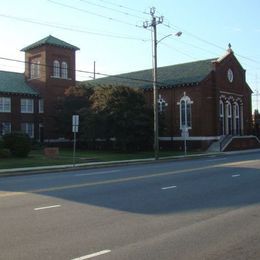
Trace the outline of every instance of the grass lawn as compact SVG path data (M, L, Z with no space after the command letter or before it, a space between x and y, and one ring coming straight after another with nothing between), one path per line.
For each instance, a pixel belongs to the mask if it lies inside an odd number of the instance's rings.
M73 154L72 149L60 149L58 158L48 158L44 155L43 150L32 150L27 158L8 158L0 159L0 169L20 168L25 167L44 166L64 164L73 164ZM75 163L83 163L91 161L116 161L125 160L138 159L153 158L154 156L153 151L149 152L128 153L105 151L85 151L77 150L75 157ZM173 156L184 154L179 152L164 151L160 153L160 157Z

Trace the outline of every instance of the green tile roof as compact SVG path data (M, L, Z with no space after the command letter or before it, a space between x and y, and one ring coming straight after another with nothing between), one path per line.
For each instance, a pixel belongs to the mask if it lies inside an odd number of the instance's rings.
M190 84L199 82L203 80L213 69L212 65L212 61L217 59L207 59L209 60L204 60L187 63L169 66L162 67L158 68L158 85L162 87L164 86L171 87L180 85L185 84ZM107 84L120 85L124 85L134 87L144 88L148 88L152 87L153 76L151 68L150 70L139 71L112 76L85 82L92 85Z
M59 47L64 48L75 50L79 50L79 48L66 42L54 37L50 35L49 36L30 45L26 47L21 50L22 51L26 52L26 51L45 45L50 45Z
M25 81L24 74L22 73L11 72L5 71L0 71L0 93L11 93L22 94L35 95L39 95L39 93L37 92L28 85L27 85Z

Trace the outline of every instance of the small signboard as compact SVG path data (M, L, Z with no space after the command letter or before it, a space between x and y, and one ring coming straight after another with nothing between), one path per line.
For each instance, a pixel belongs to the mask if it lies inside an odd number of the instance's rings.
M72 132L74 133L78 133L78 126L72 126Z
M78 132L79 122L79 115L73 115L72 118L72 131L73 133L77 133Z
M185 128L182 128L181 136L184 138L188 138L189 136L189 132L187 127L183 127Z

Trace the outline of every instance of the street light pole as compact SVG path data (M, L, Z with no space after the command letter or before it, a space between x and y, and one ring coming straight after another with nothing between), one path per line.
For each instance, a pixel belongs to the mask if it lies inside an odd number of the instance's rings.
M157 25L155 17L153 17L153 38L154 36L153 43L153 83L154 109L154 152L155 160L158 160L159 158L159 139L158 141L159 135L159 129L158 124L159 126L158 118L159 120L158 113L158 97L157 78L157 34L156 25Z
M158 99L157 78L157 43L158 45L157 38L157 31L156 29L158 24L161 24L163 21L163 17L156 17L155 14L155 9L154 7L150 9L150 13L152 17L152 20L150 24L146 21L143 25L144 28L152 27L153 29L153 95L154 101L153 99L154 119L154 154L155 160L158 160L159 156L159 152L158 127Z
M154 122L154 154L155 160L159 160L159 129L158 124L159 126L158 107L158 98L157 77L157 44L166 38L173 35L174 34L171 34L167 35L158 41L157 40L157 25L163 23L163 16L159 17L155 16L155 9L154 7L150 9L150 13L152 18L151 22L146 21L143 23L143 27L147 29L149 27L153 28L152 29L153 35L153 96ZM182 35L182 32L178 32L174 35L178 37Z

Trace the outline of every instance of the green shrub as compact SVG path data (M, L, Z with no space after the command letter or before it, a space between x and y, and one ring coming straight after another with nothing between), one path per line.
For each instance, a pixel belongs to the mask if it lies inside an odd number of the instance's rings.
M4 147L10 150L11 155L17 157L27 157L29 153L31 150L31 142L29 137L27 134L18 132L12 132L14 133L10 133L3 136L4 143Z
M4 148L4 141L2 137L0 135L0 150Z
M0 149L0 158L6 158L10 157L10 150L8 149Z

